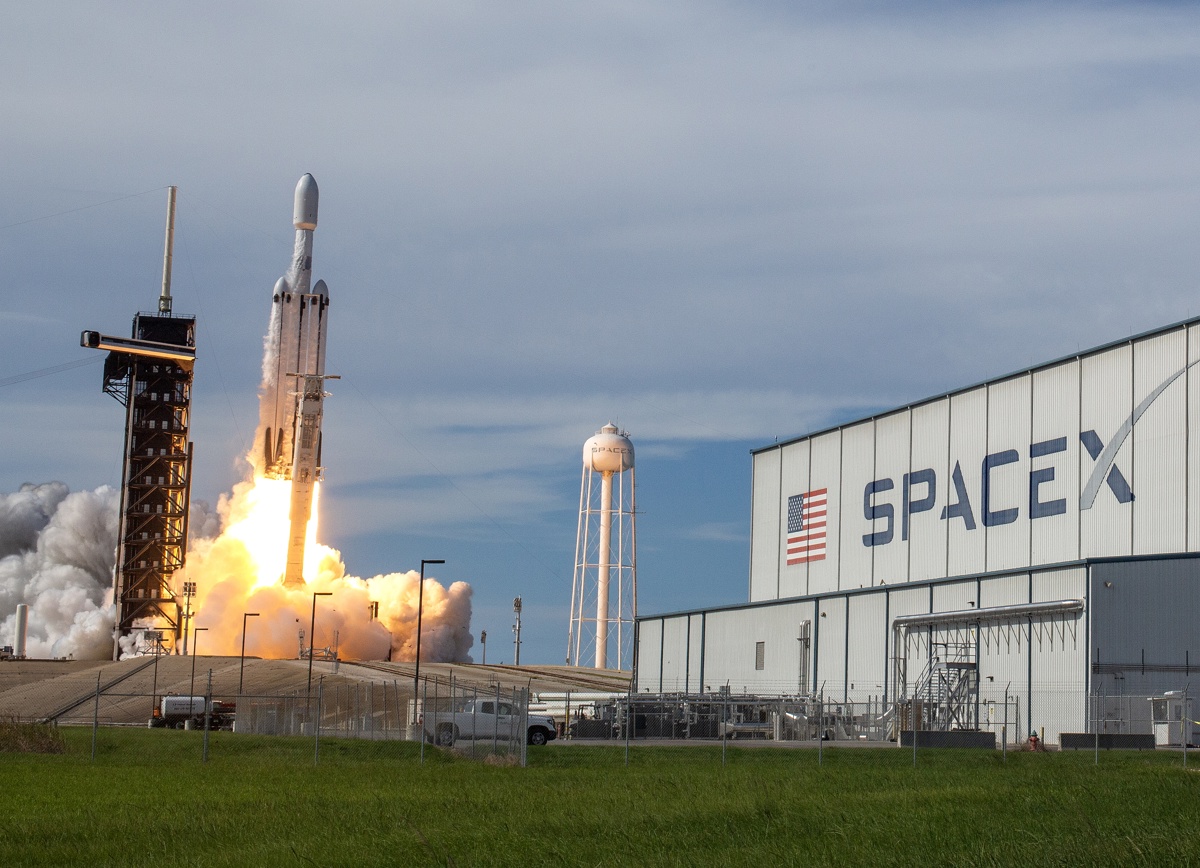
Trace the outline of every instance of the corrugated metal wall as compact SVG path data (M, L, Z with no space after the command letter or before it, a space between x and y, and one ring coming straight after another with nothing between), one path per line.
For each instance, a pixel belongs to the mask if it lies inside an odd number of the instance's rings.
M727 684L733 692L795 693L806 683L811 691L841 701L895 698L893 624L902 616L950 612L965 613L962 622L908 631L902 644L909 689L927 665L932 644L943 655L947 644L971 642L978 673L980 707L1003 703L1005 696L1021 707L1021 715L1010 720L1013 739L1029 727L1044 728L1053 741L1062 731L1087 731L1088 652L1087 609L1064 614L1021 616L1001 621L988 614L982 622L972 622L970 612L1029 603L1087 599L1088 568L1080 565L1046 570L993 574L892 587L886 586L760 605L642 619L640 633L646 652L639 657L638 690L712 692ZM685 666L673 650L690 630L692 653ZM658 640L666 650L660 660L649 645ZM805 621L811 621L811 645L800 640L806 633ZM758 642L763 644L762 669L756 669ZM1200 562L1189 562L1195 578L1200 576Z
M1200 509L1189 509L1189 492L1200 490L1200 469L1189 459L1188 434L1200 430L1200 374L1188 365L1200 359L1198 324L1175 327L755 453L754 533L750 600L758 601L989 572L1030 569L1089 558L1173 553L1200 549ZM829 489L829 544L824 559L787 565L787 499L822 487Z

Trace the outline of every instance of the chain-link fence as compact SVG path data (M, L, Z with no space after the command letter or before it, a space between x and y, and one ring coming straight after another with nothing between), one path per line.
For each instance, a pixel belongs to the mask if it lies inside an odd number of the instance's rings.
M50 712L6 715L10 720L92 728L92 755L106 743L109 750L118 750L121 739L104 736L119 729L144 728L163 732L163 749L178 751L181 739L193 739L199 758L206 761L215 750L241 751L252 742L258 751L290 753L320 762L322 744L342 743L341 752L362 756L411 756L423 762L427 750L448 750L465 757L525 766L528 744L542 745L558 736L555 722L545 715L530 715L529 689L430 677L413 680L346 681L318 676L308 688L274 692L217 692L210 672L183 683L191 692L147 692L130 686L128 677L110 684L98 676L90 695L75 693ZM139 740L138 751L153 750L155 744ZM299 742L310 745L311 750L296 748ZM191 734L176 736L167 734L176 730Z

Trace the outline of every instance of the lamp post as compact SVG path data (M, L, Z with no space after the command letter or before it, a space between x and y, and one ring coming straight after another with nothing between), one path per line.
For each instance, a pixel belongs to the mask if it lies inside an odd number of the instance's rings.
M241 651L239 669L239 688L238 693L240 696L242 692L244 669L245 647L247 623L248 617L258 617L260 613L244 613L243 618L243 628L241 646Z
M147 631L146 636L152 638L154 643L154 664L152 694L152 718L156 716L154 713L158 708L157 687L157 677L158 659L162 645L162 636L160 631Z
M188 630L191 621L192 615L190 611L190 603L191 597L196 593L196 583L192 581L185 581L183 584L185 599L185 612L183 616L183 649L182 653L186 656L188 653Z
M429 564L445 564L445 559L422 559L421 563L418 608L417 639L416 644L416 654L414 674L414 717L413 724L417 723L416 715L419 678L421 635L423 600L423 590L425 566Z
M206 631L210 628L197 627L193 629L192 646L192 659L191 678L189 688L189 704L194 694L195 660L198 641L198 632L202 631Z
M514 606L515 622L513 629L515 635L514 644L514 665L520 666L521 624L522 598L519 596L514 599Z
M315 645L315 615L316 601L318 596L331 596L333 592L313 592L312 612L309 636L309 659L307 685L307 696L310 701L311 698L311 683L313 660Z
M487 632L486 630L482 630L480 635L482 647L482 665L486 665L486 648Z

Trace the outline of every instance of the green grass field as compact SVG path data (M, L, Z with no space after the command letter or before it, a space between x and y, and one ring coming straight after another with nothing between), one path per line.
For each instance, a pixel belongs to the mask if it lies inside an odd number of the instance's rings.
M723 766L720 746L634 747L627 767L623 747L558 744L530 751L529 768L485 765L426 749L426 762L418 764L416 744L323 741L320 765L313 766L312 741L213 733L211 759L199 762L200 733L138 730L102 731L99 756L90 761L90 730L65 730L68 751L57 755L0 753L0 862L1 866L566 865L1080 865L1200 863L1200 771L1184 771L1179 753L1102 753L1099 768L1090 754L999 754L977 751L923 751L916 769L910 752L895 748L826 750L820 767L815 749L731 748Z

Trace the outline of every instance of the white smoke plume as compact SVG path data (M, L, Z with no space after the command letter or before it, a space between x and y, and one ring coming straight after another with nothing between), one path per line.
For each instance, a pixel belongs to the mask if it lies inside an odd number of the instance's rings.
M271 522L261 523L264 489L276 488L286 496L288 484L262 479L241 483L217 505L223 531L213 539L193 540L183 578L197 582L194 624L205 629L198 640L202 654L239 654L241 648L244 613L259 613L247 622L245 648L248 655L271 657L296 657L302 647L308 647L315 593L329 593L316 600L315 647L318 653L327 648L346 659L410 661L414 659L420 574L413 570L364 579L346 575L340 552L309 540L306 556L307 585L291 589L280 584L287 539L286 501L275 503ZM421 659L432 662L469 662L472 588L460 581L447 588L427 575L422 602Z
M416 571L391 573L366 580L347 575L339 551L311 543L317 566L307 587L289 590L263 572L237 531L249 514L256 484L246 481L221 500L216 511L199 499L192 504L190 523L193 540L185 570L177 578L178 592L184 579L197 581L197 594L191 601L194 625L207 628L199 638L201 654L239 654L243 612L259 612L247 631L246 653L259 656L296 657L301 646L299 631L309 632L314 592L331 592L317 602L316 649L335 648L343 659L412 661L415 657L419 575ZM30 605L26 655L37 658L109 659L115 620L112 581L119 517L119 491L106 487L72 494L63 482L23 485L18 492L0 496L0 644L16 645L16 609L19 602ZM422 606L422 659L433 663L470 661L471 587L460 581L447 587L426 576ZM137 635L122 643L124 655L137 652ZM287 539L281 536L273 542L281 557Z
M30 605L26 655L39 658L70 657L77 659L105 659L111 656L115 611L112 600L112 575L117 535L119 492L105 486L90 492L69 493L68 487L59 481L37 485L25 484L15 493L0 496L0 643L16 645L16 608L21 602Z

